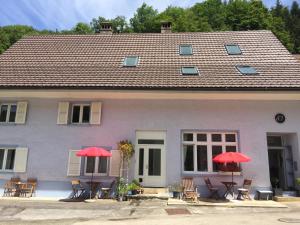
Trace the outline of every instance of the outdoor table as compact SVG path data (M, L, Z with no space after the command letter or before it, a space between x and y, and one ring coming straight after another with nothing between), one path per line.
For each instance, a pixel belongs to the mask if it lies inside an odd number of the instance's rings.
M96 197L93 197L97 199L98 197L100 182L98 181L86 181L88 182L84 182L89 186L90 189L91 187L91 196L95 196Z
M225 182L221 182L226 188L226 192L224 194L224 198L225 198L230 194L234 199L234 185L237 185L237 183L233 182L229 181L231 182L223 181Z

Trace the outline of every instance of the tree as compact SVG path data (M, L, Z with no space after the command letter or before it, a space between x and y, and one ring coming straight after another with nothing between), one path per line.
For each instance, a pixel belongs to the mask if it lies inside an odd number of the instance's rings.
M89 34L93 33L93 31L91 27L90 25L89 27L89 25L85 23L79 22L79 24L78 22L74 28L73 27L71 31L76 34Z
M140 33L159 32L160 30L160 21L158 21L158 11L152 8L154 7L150 6L149 6L145 3L143 3L141 7L137 9L136 13L134 14L133 18L130 19L130 23L134 32Z
M90 24L92 28L92 29L95 33L99 33L101 29L101 24L102 22L106 22L108 20L103 17L99 16L98 18L93 18Z

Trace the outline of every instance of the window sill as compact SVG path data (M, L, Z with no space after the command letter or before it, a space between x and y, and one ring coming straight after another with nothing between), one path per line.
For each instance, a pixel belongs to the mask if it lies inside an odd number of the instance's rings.
M182 174L184 176L218 176L222 175L222 176L226 175L224 176L230 176L228 175L232 176L232 172L223 171L213 172L195 172L183 171ZM234 172L233 175L238 176L242 175L242 173L240 172Z
M221 175L227 175L230 176L228 175L232 176L232 172L228 171L219 171L218 174ZM233 172L233 175L239 176L243 174L240 172Z

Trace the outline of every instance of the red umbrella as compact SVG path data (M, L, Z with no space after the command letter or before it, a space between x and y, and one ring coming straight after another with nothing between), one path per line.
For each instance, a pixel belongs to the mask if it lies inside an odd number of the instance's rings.
M113 155L110 152L103 148L97 147L88 147L83 149L81 149L78 153L77 151L76 156L83 157L110 157ZM92 188L92 184L94 168L94 164L92 174L90 185L90 197L91 199Z
M241 153L237 152L226 152L218 155L213 158L213 161L217 163L236 163L247 162L251 161L251 158ZM233 170L232 172L232 183L233 181Z

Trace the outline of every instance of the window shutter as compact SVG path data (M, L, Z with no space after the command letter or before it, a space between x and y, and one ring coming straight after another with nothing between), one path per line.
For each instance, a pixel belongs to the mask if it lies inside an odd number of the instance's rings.
M121 156L120 151L118 150L111 150L110 152L112 153L112 157L110 159L110 165L109 176L115 177L119 177L120 175Z
M76 156L76 153L80 150L70 150L69 153L68 169L67 174L69 176L80 176L81 168L81 157Z
M90 124L95 124L100 125L101 117L101 109L102 103L100 102L92 102L91 107L91 117Z
M17 108L15 122L17 124L25 124L26 118L27 106L27 102L18 102L17 104Z
M16 148L15 157L14 168L14 172L26 172L27 160L28 152L28 148L22 147L18 147L20 148Z
M69 102L59 102L58 107L58 111L57 124L67 124L68 122L69 106Z

